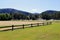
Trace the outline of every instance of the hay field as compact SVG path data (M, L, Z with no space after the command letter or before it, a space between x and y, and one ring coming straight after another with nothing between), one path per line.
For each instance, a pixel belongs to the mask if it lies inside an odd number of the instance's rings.
M7 26L16 25L27 24L36 23L40 23L44 21L40 20L42 21L38 20L34 20L36 21L28 20L30 21L26 20L22 20L24 21L21 20L19 21L0 21L0 26Z

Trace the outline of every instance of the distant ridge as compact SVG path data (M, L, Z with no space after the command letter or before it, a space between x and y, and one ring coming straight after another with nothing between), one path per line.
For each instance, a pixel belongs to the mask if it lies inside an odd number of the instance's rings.
M0 13L21 13L26 15L30 15L31 13L24 11L14 9L10 8L3 8L5 9L0 9Z
M52 14L57 12L59 11L51 10L47 10L41 13L43 13Z
M5 9L0 9L0 20L21 20L19 19L24 20L35 20L39 18L38 14L39 16L38 12L37 14L33 13L35 14L29 12L18 10L10 8L3 8Z
M49 19L47 20L51 19L60 20L60 11L50 10L48 10L41 13L43 19Z
M15 9L9 8L2 8L4 9L0 9L0 20L13 20L11 19L16 20L20 20L20 19L24 20L28 19L26 20L31 20L44 19L48 19L46 20L53 19L60 19L60 11L50 10L45 11L41 13L32 13L28 12Z
M32 13L24 11L11 8L2 8L1 10L0 8L0 13L21 13L26 15L35 14L41 14L39 13ZM54 13L59 11L51 10L47 10L43 12L40 13Z

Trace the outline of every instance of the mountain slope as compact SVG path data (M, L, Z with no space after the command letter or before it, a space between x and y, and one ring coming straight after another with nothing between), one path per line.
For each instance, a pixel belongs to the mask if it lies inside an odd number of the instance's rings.
M27 19L27 20L33 19L33 20L38 19L38 14L33 14L33 13L25 12L26 11L16 10L16 9L12 9L12 8L5 8L5 9L0 9L0 20L6 20L7 19L7 20L9 19L9 20L14 19L14 20L20 20L20 19L26 20ZM1 15L1 14L3 14ZM8 19L7 18L8 18Z
M41 13L43 19L60 19L60 11L48 10Z
M30 15L31 13L23 11L10 8L6 8L4 9L0 9L0 13L20 13L26 15Z

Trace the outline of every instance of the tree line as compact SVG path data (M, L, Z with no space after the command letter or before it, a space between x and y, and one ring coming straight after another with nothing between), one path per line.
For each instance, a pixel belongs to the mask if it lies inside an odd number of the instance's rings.
M60 11L52 13L46 12L44 12L40 14L35 14L27 15L19 13L0 13L0 20L34 20L43 19L50 20L51 19L60 20Z
M60 20L60 11L58 11L54 12L50 13L52 12L48 13L50 12L44 12L41 14L41 18L44 19L48 20L52 19L56 20Z
M13 13L15 14L9 13L0 13L0 20L35 20L39 18L39 16L37 15L32 15L34 14L30 15L26 15L18 13Z

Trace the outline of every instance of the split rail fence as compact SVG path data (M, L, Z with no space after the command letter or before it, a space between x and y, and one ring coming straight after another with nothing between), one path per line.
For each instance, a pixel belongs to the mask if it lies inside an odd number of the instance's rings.
M0 27L0 31L3 31L12 30L12 31L16 29L22 29L30 27L35 27L48 25L52 24L52 22L41 22L43 23L39 23L27 24L18 25L14 25L8 26Z

